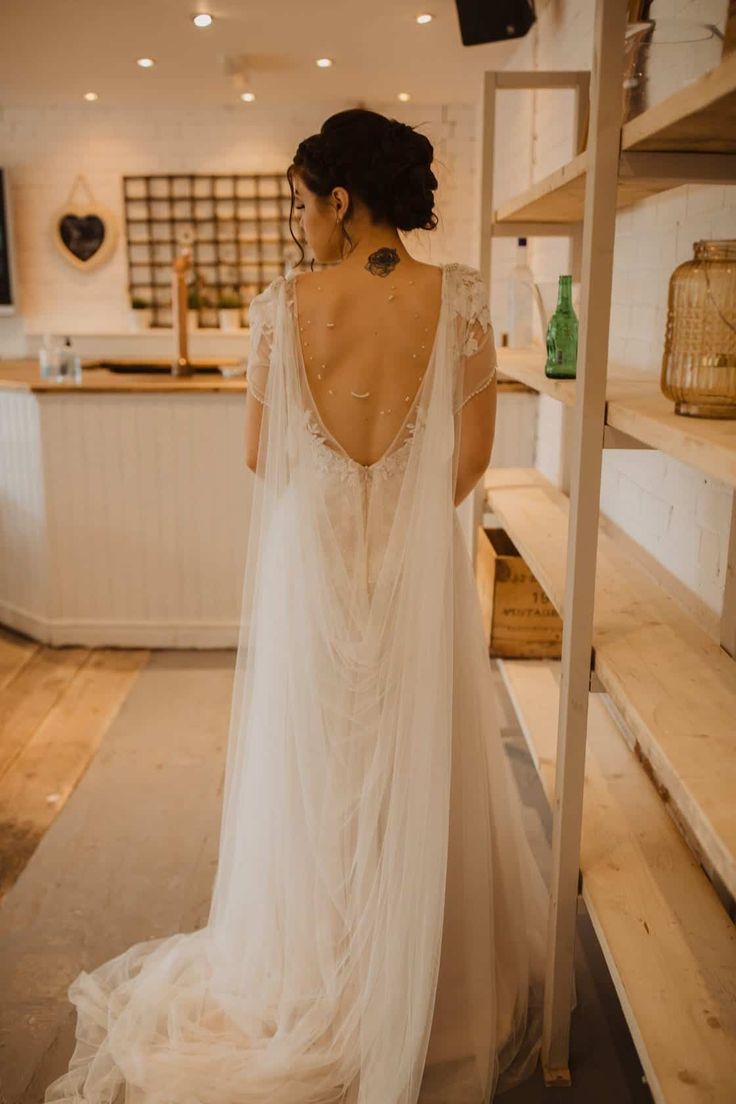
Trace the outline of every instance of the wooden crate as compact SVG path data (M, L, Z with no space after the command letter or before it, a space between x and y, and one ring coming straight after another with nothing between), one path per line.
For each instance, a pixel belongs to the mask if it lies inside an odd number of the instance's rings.
M476 563L476 576L485 633L491 656L511 658L561 658L562 621L553 605L503 528L487 528L480 524L478 532L478 543Z

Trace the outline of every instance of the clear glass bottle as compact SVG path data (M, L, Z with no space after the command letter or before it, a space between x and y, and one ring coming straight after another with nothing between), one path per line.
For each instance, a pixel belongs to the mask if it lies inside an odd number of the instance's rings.
M558 283L558 296L556 309L549 321L546 338L547 344L547 359L545 365L545 375L554 378L576 378L578 330L578 320L572 304L572 275L560 275Z
M693 243L694 256L674 269L669 281L668 306L660 381L661 392L675 403L675 414L727 418L736 418L736 240L700 240Z
M66 337L60 353L58 365L57 383L66 383L68 382L76 384L80 383L82 378L81 361L79 354L73 348L70 338Z
M517 242L517 251L516 260L511 273L508 296L508 328L510 348L529 348L532 344L532 334L534 303L534 278L527 259L527 237L518 237Z
M44 333L38 355L40 376L43 381L56 382L59 374L59 367L62 356L63 347L61 338L56 334Z

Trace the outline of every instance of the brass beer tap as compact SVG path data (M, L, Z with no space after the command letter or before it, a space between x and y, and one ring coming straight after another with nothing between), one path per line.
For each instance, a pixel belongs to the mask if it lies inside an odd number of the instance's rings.
M172 305L173 325L176 338L176 358L172 363L172 374L178 376L189 376L194 374L194 370L188 355L187 308L187 274L192 265L191 250L187 247L183 247L175 257L172 268Z

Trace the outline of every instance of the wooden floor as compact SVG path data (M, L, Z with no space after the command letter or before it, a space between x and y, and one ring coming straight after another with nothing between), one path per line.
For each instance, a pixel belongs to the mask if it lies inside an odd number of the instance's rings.
M0 1104L40 1104L46 1084L65 1069L73 1043L74 1013L66 998L66 987L81 968L90 968L140 940L201 926L206 920L217 855L224 761L235 653L231 651L141 651L43 648L5 631L0 640L0 810L4 896L0 912ZM510 1104L565 1101L580 1104L647 1104L651 1099L585 908L579 913L576 958L579 1003L572 1018L570 1089L545 1089L540 1070L523 1085L499 1098ZM498 671L493 671L505 720L504 741L524 803L526 826L542 869L548 871L550 827L546 801Z
M48 648L0 628L0 899L15 881L47 829L60 812L94 756L106 732L122 706L131 687L150 655L146 650Z

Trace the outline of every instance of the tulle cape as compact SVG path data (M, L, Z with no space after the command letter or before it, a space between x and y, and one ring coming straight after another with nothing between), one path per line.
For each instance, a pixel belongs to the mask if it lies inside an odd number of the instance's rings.
M366 467L328 446L305 384L290 276L277 278L251 305L251 371L264 406L251 512L225 777L219 860L208 921L203 929L139 943L73 980L67 992L77 1011L77 1038L69 1071L46 1089L45 1104L478 1104L529 1076L540 1046L547 893L524 835L519 802L504 752L471 563L453 504L460 409L479 369L478 339L489 332L486 294L476 269L451 264L443 267L443 299L431 359L401 434L379 464Z

